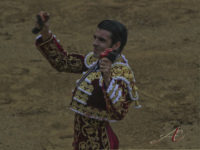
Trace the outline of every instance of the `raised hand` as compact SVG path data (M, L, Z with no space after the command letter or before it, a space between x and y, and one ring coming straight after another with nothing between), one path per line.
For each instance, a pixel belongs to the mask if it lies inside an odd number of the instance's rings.
M34 27L32 31L35 35L36 34L40 32L42 35L43 40L44 40L48 39L51 35L49 32L49 23L48 21L50 16L49 13L48 13L44 11L40 11L36 16L37 19L35 25L35 29Z
M107 57L103 57L100 61L100 70L102 74L104 81L105 85L108 86L110 82L111 72L111 67L112 63Z

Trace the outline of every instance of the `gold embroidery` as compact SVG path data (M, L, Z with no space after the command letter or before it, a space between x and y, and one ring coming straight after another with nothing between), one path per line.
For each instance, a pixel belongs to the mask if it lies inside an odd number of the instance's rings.
M82 114L86 115L86 116L98 119L108 120L112 120L113 116L105 110L101 111L98 110L100 109L89 107L78 102L79 101L72 100L71 107L73 109L79 113ZM125 78L129 83L130 81L130 85L133 90L131 92L134 97L136 96L135 90L136 92L136 90L132 84L134 77L132 72L130 68L125 63L121 63L122 60L120 57L117 61L117 62L121 62L115 64L112 69L111 72L112 77L121 77ZM128 95L128 92L127 83L123 81L119 80L119 81L114 83L113 86L112 90L108 93L110 97L113 92L113 91L117 84L120 85L120 89L121 87L123 88L123 92L121 93L121 97L119 94L120 92L119 86L118 88L113 95L112 101L113 101L117 99L115 106L118 108L119 108L119 112L121 111L126 112L125 109L121 109L120 107L120 103L118 103L126 100L122 98L127 95ZM83 90L77 89L77 90L75 94L75 97L81 100L86 104L89 96L90 93L91 95L94 89L93 85L84 81L83 81L80 86L80 88ZM97 79L98 80L103 76L101 76L101 72L93 72L86 78L91 81L91 82ZM87 65L89 65L93 64L96 60L91 54L87 57L86 63L87 61Z
M91 150L102 149L109 149L109 139L106 132L106 123L104 122L78 115L75 115L75 122L76 124L80 124L80 128L75 128L75 133L79 133L80 138L81 137L79 140L81 141L77 142L80 144L78 146L80 150L91 149ZM74 140L78 140L78 136L76 136Z
M79 145L79 150L87 150L88 149L87 144L87 142L80 142Z
M86 65L87 67L91 67L93 63L94 64L97 60L98 59L93 56L93 52L89 53L86 57Z
M98 117L101 121L101 119L105 120L106 119L111 120L111 119L106 110L99 111L98 109L86 106L79 103L73 100L71 104L71 108L77 110L77 111L85 114L86 115L96 117L98 120Z

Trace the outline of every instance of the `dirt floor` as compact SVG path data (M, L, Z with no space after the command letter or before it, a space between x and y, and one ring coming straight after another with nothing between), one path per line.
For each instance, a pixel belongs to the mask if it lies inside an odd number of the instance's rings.
M37 50L34 44L36 35L32 35L31 31L34 26L35 16L41 9L47 11L51 14L50 25L52 31L61 42L64 48L71 52L78 52L84 54L92 50L92 46L93 34L96 29L96 25L102 20L107 19L114 19L123 22L127 27L129 31L129 35L128 42L125 48L124 53L128 59L130 65L134 71L140 96L141 109L135 109L131 107L128 114L124 120L111 124L114 130L118 136L120 141L120 149L200 149L199 115L200 105L199 100L200 94L200 60L199 56L200 38L200 0L15 0L0 0L0 69L0 150L68 150L72 149L73 131L73 121L74 113L67 109L72 96L71 91L75 86L75 81L81 76L77 74L65 73L60 73L53 69ZM172 134L155 144L151 144L150 141L159 139L161 135L165 135L176 129L177 127L181 127L178 137L183 136L185 137L177 142L171 142Z

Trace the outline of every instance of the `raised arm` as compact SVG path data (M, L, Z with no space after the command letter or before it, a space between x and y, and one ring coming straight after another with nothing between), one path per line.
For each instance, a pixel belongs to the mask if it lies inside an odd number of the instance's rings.
M53 67L60 72L67 72L80 73L86 70L86 68L84 64L84 56L79 54L68 54L68 52L63 49L63 48L56 38L49 30L49 26L47 18L49 18L49 14L45 12L41 11L38 15L40 16L42 21L43 21L43 25L41 26L37 21L36 23L36 27L40 30L40 34L36 39L36 46L41 53L48 61L52 66Z

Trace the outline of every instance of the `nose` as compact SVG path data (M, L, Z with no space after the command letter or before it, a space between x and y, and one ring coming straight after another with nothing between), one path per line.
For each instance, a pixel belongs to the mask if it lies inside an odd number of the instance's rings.
M93 44L94 48L96 46L98 46L98 40L96 39L93 40Z

